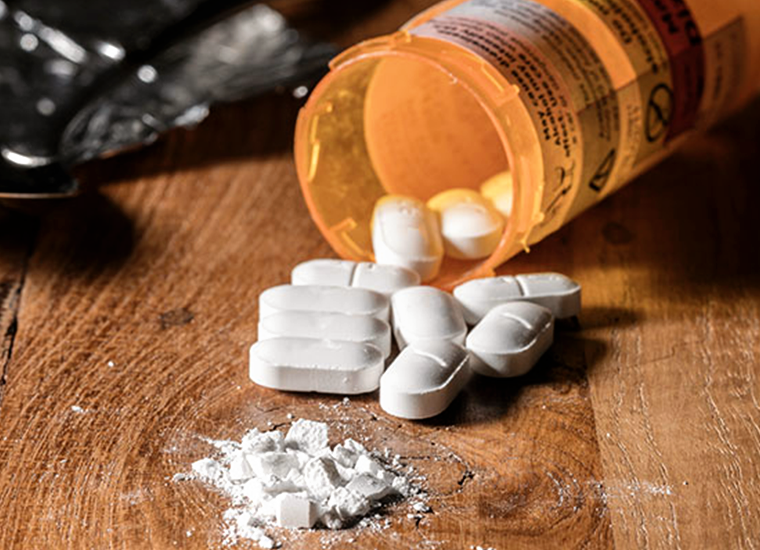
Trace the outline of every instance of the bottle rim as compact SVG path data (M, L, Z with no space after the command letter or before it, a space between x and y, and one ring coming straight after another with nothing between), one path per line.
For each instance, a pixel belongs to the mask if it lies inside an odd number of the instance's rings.
M367 261L371 256L351 247L325 222L311 192L311 170L308 164L306 151L310 146L311 122L319 107L320 98L347 71L355 70L359 65L393 56L401 57L423 63L447 75L467 92L480 106L488 117L498 136L501 148L505 155L508 169L513 172L513 211L506 224L499 245L492 255L482 260L473 260L470 266L453 273L443 273L429 284L442 288L449 289L469 279L492 276L498 266L521 250L527 250L528 237L534 224L540 220L539 205L542 188L542 162L536 163L536 154L540 155L538 138L532 125L517 128L513 119L529 122L529 116L519 96L517 87L509 83L497 69L464 48L437 39L415 36L404 30L391 35L365 41L343 52L330 62L330 71L315 87L298 117L294 147L298 179L311 217L332 248L343 258ZM516 154L514 142L515 132L520 132L521 140L529 142L533 154Z

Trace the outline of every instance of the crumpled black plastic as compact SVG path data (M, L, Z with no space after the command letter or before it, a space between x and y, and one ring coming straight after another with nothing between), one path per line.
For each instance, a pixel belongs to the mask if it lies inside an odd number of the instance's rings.
M171 128L196 124L206 116L211 105L250 97L278 86L294 86L318 79L335 51L330 45L305 41L277 12L261 4L229 0L225 1L201 0L22 0L11 3L0 0L0 196L65 196L78 188L67 169L83 161L149 143Z

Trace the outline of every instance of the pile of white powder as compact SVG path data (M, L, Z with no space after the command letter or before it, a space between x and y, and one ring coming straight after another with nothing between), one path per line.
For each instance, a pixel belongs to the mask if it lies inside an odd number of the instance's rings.
M330 448L328 441L328 426L324 423L301 419L292 424L286 435L276 430L264 432L254 429L245 434L241 442L227 441L213 442L222 455L217 458L203 458L192 465L195 476L213 485L231 498L233 506L223 514L228 526L227 541L232 543L241 538L254 539L262 548L273 548L279 546L266 532L266 527L283 523L283 516L299 512L290 509L290 501L308 505L315 526L336 529L352 526L371 512L376 512L383 504L416 495L419 499L422 493L393 464L388 465L352 438ZM413 509L426 507L420 500Z

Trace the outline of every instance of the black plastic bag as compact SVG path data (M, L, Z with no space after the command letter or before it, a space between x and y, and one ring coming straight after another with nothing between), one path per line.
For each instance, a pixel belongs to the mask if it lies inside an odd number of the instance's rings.
M0 197L46 197L72 194L78 188L67 169L83 161L149 143L171 127L195 125L207 115L211 104L247 98L281 85L294 86L317 79L325 70L327 61L335 52L331 46L305 41L277 12L261 4L199 0L121 0L106 2L79 0L24 0L11 4L0 1Z

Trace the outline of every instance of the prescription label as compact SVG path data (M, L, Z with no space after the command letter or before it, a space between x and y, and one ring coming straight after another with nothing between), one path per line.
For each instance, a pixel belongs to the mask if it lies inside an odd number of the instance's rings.
M533 0L470 0L457 5L409 32L416 35L447 41L468 49L501 71L505 78L520 89L519 97L532 118L540 138L544 168L541 211L543 218L537 222L528 242L534 242L616 190L661 159L693 128L705 127L724 116L732 106L746 76L746 31L743 19L738 15L703 33L689 7L689 0L577 0L574 6L552 0L544 0L547 6Z
M544 183L541 208L542 219L537 220L529 239L532 243L559 228L569 215L574 202L590 202L576 196L590 188L605 188L618 171L621 134L621 106L613 83L601 60L589 43L570 23L549 8L530 0L470 0L413 29L411 34L453 42L469 50L499 69L508 81L520 89L519 97L530 114L538 133L544 159Z

